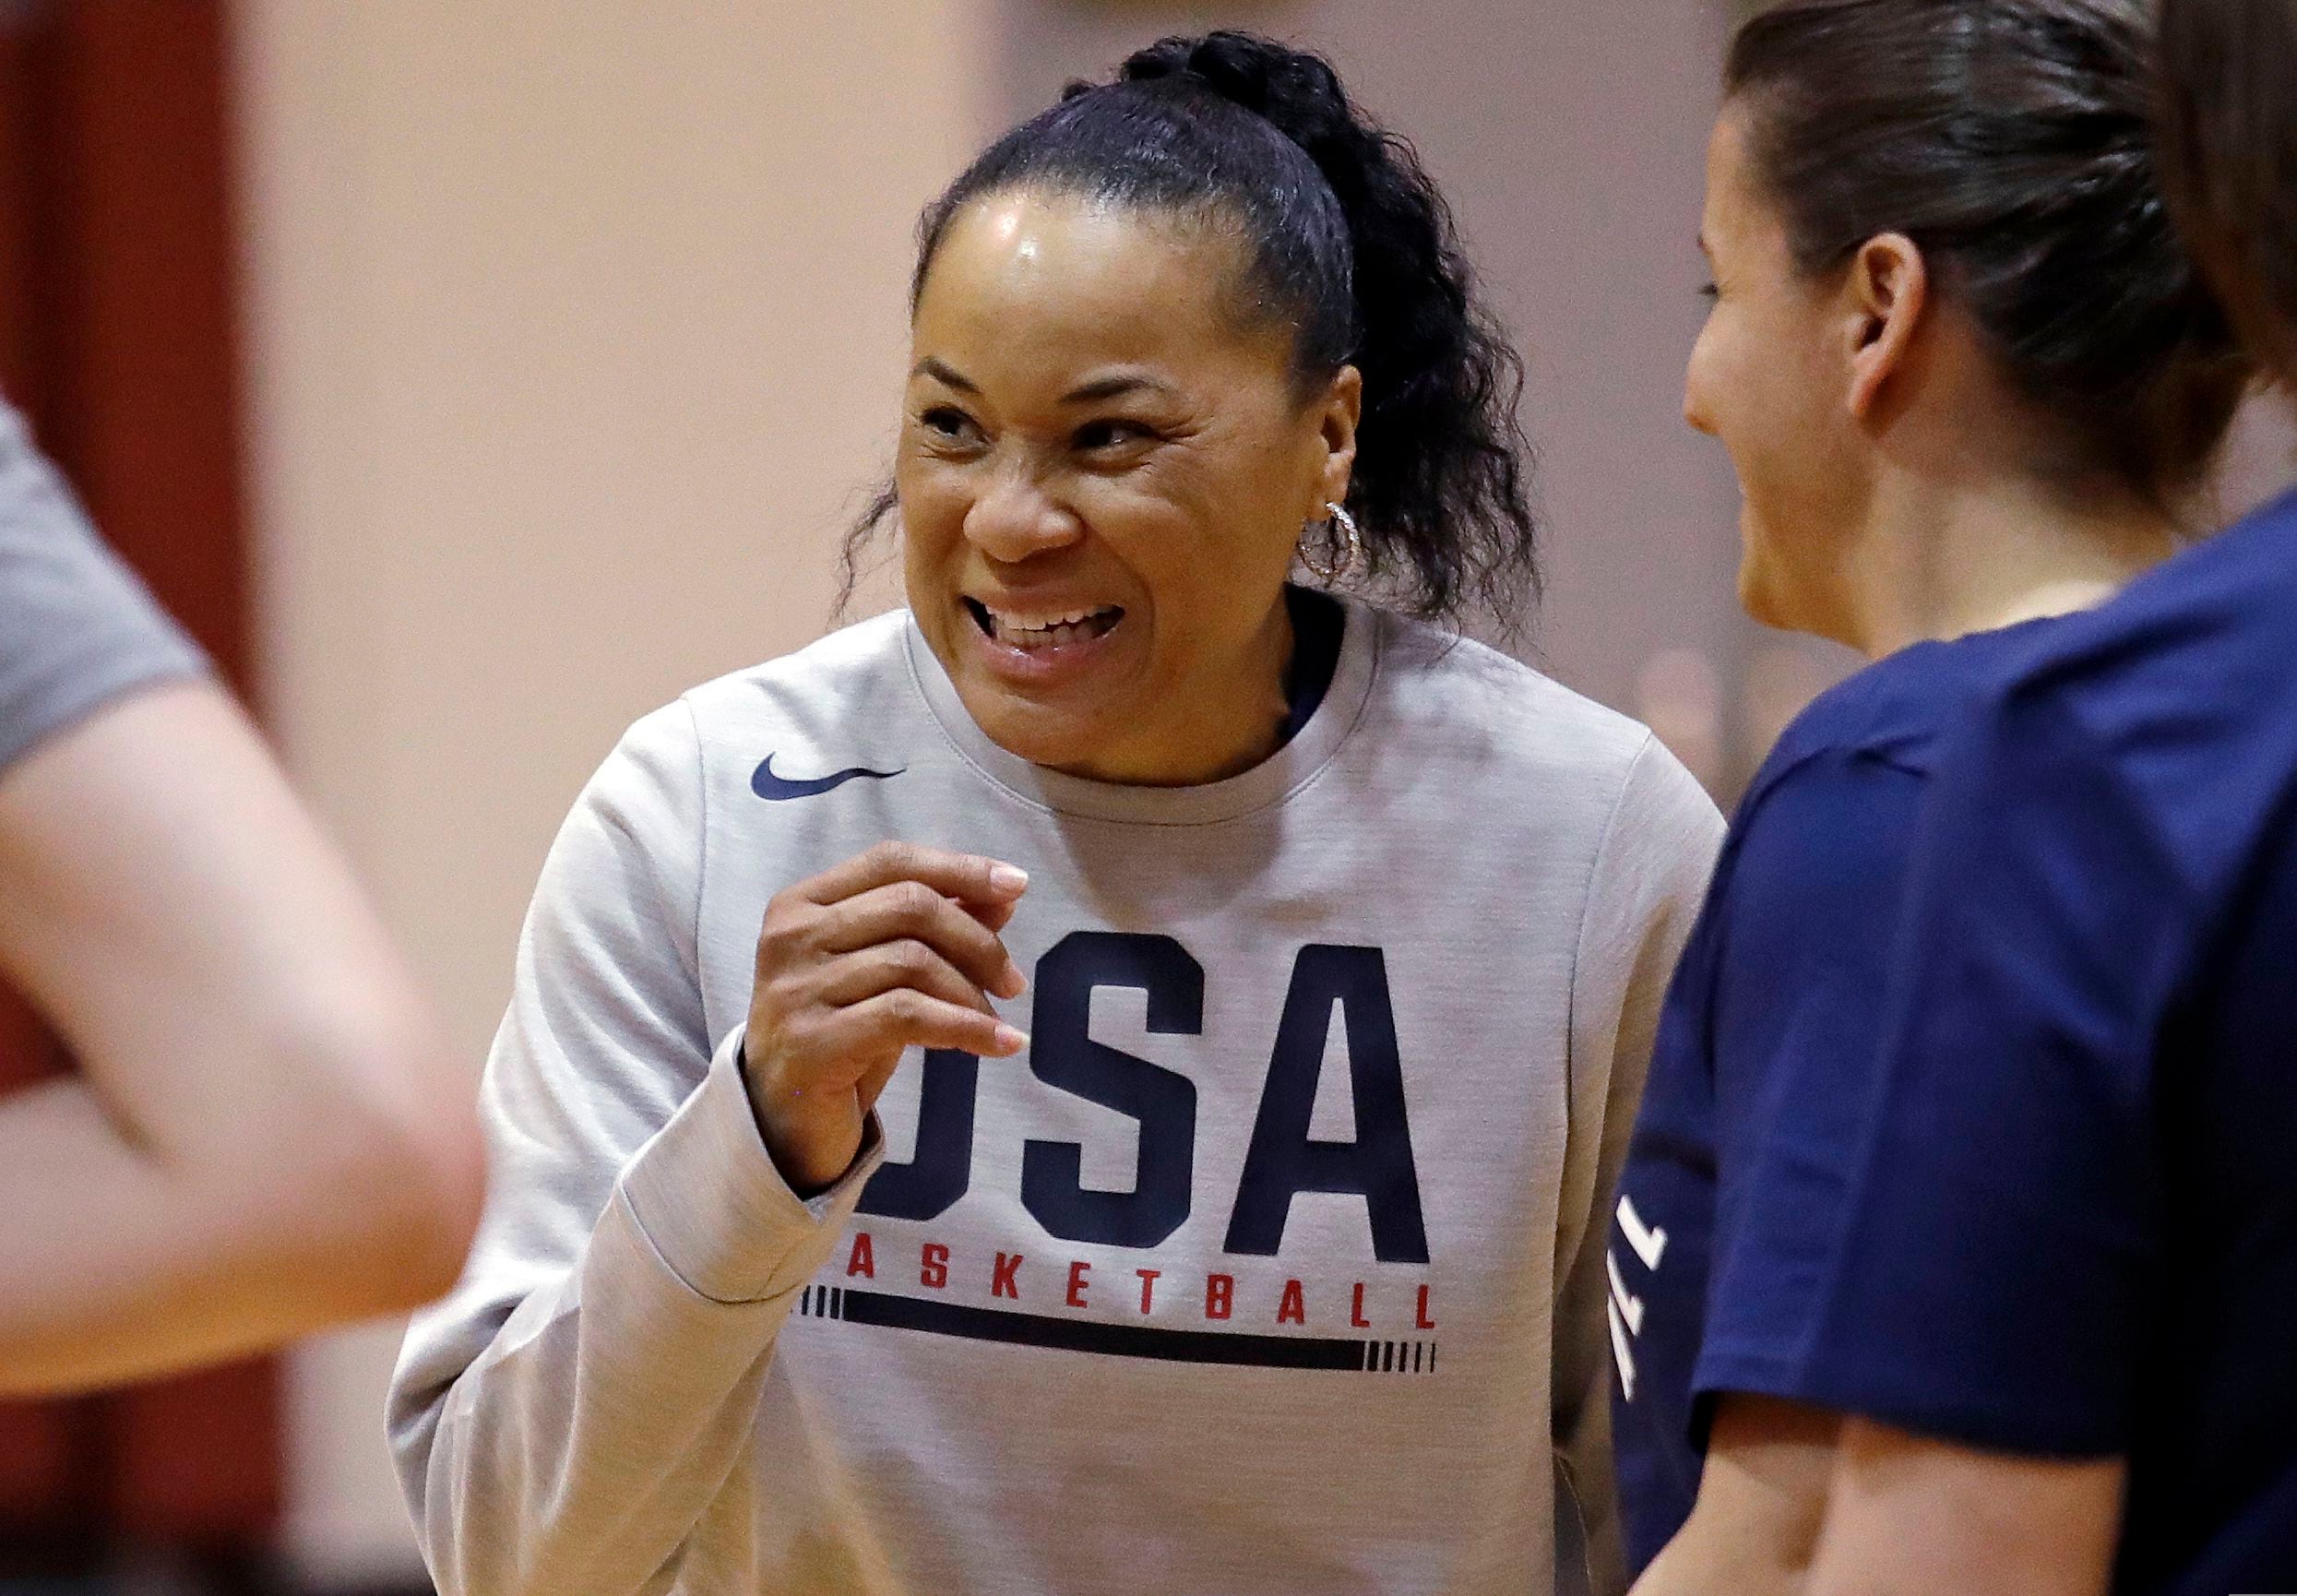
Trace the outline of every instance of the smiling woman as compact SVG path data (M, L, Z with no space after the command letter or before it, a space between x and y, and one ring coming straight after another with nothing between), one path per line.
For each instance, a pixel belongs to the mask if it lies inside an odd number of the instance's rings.
M1014 191L970 207L949 225L918 300L909 423L899 467L911 610L975 720L997 743L1040 764L1105 780L1193 783L1244 770L1271 752L1283 718L1282 677L1291 633L1279 595L1302 527L1346 492L1362 386L1352 370L1305 406L1294 395L1282 331L1228 328L1222 280L1236 271L1232 242L1074 198Z
M1596 1590L1617 1586L1605 1434L1602 1226L1664 980L1707 875L1720 819L1649 733L1439 625L1472 603L1513 607L1536 586L1510 353L1484 318L1440 197L1406 147L1360 114L1323 60L1243 34L1157 44L993 145L924 215L895 488L857 536L899 511L908 608L696 691L635 726L580 801L544 868L485 1090L498 1182L474 1263L455 1297L414 1327L393 1396L394 1439L441 1591L799 1590L934 1592L1548 1590L1560 1542L1585 1548ZM1386 595L1387 607L1292 583L1295 570Z
M1238 773L1272 753L1284 718L1283 677L1292 633L1280 594L1303 527L1346 494L1363 385L1352 365L1300 403L1282 329L1229 328L1223 280L1236 271L1232 241L1075 198L1014 192L971 206L950 224L918 300L910 423L899 467L911 611L974 719L998 744L1039 764L1104 780L1186 785ZM1046 336L1012 338L1026 324Z
M1001 743L1040 763L1106 779L1177 785L1247 768L1274 748L1291 631L1281 587L1303 537L1334 540L1338 567L1303 552L1310 570L1387 578L1411 611L1446 616L1469 602L1510 620L1538 587L1515 405L1520 363L1482 315L1442 199L1408 149L1358 114L1322 60L1226 34L1143 50L1113 85L1077 90L983 152L926 212L912 296L916 361L896 487L864 518L856 543L898 507L907 537L909 593L920 625L973 712Z

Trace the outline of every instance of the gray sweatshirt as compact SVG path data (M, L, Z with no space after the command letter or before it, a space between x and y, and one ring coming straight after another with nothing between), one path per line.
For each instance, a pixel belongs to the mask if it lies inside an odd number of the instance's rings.
M1618 1586L1606 1404L1605 1224L1665 983L1696 909L1721 828L1708 797L1647 732L1494 651L1351 604L1335 680L1305 728L1273 757L1237 778L1187 790L1105 787L1028 766L984 737L904 613L696 689L634 726L581 796L545 863L482 1089L494 1181L480 1240L458 1290L413 1323L391 1393L389 1428L431 1569L444 1596L615 1596L627 1592L1500 1596ZM904 1061L852 1173L828 1194L800 1201L764 1150L736 1066L762 910L775 891L892 837L988 854L1026 868L1032 882L1005 937L1031 987L1000 1010L1032 1039L1013 1061L938 1053Z

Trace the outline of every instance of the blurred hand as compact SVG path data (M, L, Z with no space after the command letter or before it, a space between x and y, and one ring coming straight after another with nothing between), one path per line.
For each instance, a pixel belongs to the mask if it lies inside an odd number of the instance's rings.
M989 998L1018 996L1027 983L999 937L1027 885L1026 873L992 859L890 841L777 894L768 904L760 933L744 1055L744 1077L760 1131L781 1173L801 1196L825 1189L846 1173L859 1149L866 1116L908 1048L950 1048L987 1057L1010 1057L1028 1044L1025 1035L997 1018Z

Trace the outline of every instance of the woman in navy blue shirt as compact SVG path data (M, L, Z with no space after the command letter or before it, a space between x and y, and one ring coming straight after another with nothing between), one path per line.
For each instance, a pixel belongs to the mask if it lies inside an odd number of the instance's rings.
M2052 628L1964 717L1922 806L1862 1132L1843 1170L1803 1374L1819 1403L1844 1414L1811 1596L2017 1596L2063 1591L2180 1596L2297 1590L2297 492L2146 574L2113 601ZM2297 376L2297 12L2289 0L2164 0L2160 26L2164 177L2188 235L2249 345L2286 388Z
M1797 0L1755 18L1735 39L1711 152L1701 243L1714 271L1715 307L1690 363L1686 415L1730 450L1744 493L1742 599L1758 620L1845 642L1876 662L1815 703L1784 735L1749 790L1671 996L1617 1209L1610 1256L1622 1504L1642 1594L1796 1590L1815 1547L1843 1411L1824 1316L1836 1227L1877 1086L1872 1066L1918 810L1942 745L2013 659L2169 554L2199 517L2198 492L2247 378L2222 316L2177 240L2160 196L2148 112L2151 33L2143 0Z

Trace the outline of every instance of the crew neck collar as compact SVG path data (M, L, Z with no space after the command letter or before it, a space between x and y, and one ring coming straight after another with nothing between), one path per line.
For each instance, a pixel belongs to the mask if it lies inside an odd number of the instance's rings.
M1377 613L1363 604L1342 599L1344 619L1339 657L1322 701L1296 735L1256 766L1226 779L1193 786L1171 787L1109 783L1076 777L1033 764L999 746L981 730L910 613L904 612L903 638L911 674L934 719L955 750L986 780L1032 806L1060 814L1124 823L1180 826L1213 824L1236 818L1283 801L1327 766L1353 730L1368 699L1378 661Z

